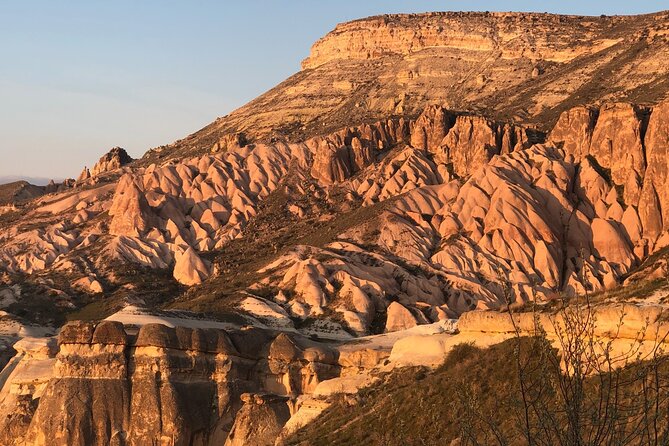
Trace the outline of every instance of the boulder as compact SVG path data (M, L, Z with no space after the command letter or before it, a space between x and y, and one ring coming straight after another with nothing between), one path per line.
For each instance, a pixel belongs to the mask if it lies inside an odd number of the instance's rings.
M154 323L150 323L142 326L139 331L135 343L135 347L154 347L179 349L180 345L176 333L175 329L162 324Z
M290 412L287 402L289 398L266 394L247 394L241 396L243 406L237 413L234 424L225 443L225 446L244 446L248 445L261 446L273 446L283 427L290 417Z
M93 323L81 321L70 321L62 327L58 336L58 344L91 344L95 327Z
M618 230L616 226L609 221L599 218L595 218L592 223L593 243L595 253L601 258L606 260L607 262L619 265L621 272L627 272L636 261L633 251L629 243Z
M95 294L101 293L104 291L102 286L98 280L90 276L89 276L76 280L72 285L76 287L84 290L90 293Z
M95 328L92 338L92 343L96 344L119 345L127 345L127 337L122 323L115 321L100 321Z

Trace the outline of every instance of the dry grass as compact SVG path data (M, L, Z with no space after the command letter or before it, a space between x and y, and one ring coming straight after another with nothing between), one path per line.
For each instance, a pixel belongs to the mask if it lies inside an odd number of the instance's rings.
M484 350L465 344L457 346L450 352L444 364L434 372L421 368L405 368L394 371L380 383L360 392L354 402L349 398L339 398L321 416L288 439L285 444L306 446L335 445L401 445L412 446L462 444L488 444L524 445L528 443L521 433L523 428L520 380L516 361L520 353L525 364L523 380L533 401L539 401L546 410L546 420L531 419L536 427L547 421L554 423L555 432L550 440L558 442L562 425L566 428L565 413L561 412L560 394L554 369L549 366L546 354L555 355L530 338L508 340ZM648 377L648 363L635 363L622 371L616 378L616 406L620 411L617 422L629 430L641 429L641 417L646 413L639 405L634 412L628 410L639 400L638 395L647 390L641 377ZM584 381L585 413L595 414L602 385L606 387L611 377L592 376ZM660 376L662 392L669 376L669 365L664 357L656 369ZM668 407L666 395L663 395L659 411L666 411ZM598 419L586 420L584 430L597 425ZM667 419L657 420L659 430L667 430ZM592 444L626 444L606 441ZM643 440L632 444L647 444ZM560 444L538 442L535 444Z

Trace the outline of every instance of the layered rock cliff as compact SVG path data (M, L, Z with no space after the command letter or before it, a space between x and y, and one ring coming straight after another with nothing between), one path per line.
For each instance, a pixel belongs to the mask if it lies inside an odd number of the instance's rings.
M578 105L623 101L646 105L656 103L666 97L669 86L664 76L669 46L666 36L669 24L667 12L641 16L585 17L527 13L437 13L378 16L341 24L315 44L301 71L250 103L175 144L161 149L161 154L189 152L211 146L224 136L244 133L248 140L283 137L304 139L358 122L368 122L393 116L417 116L428 104L438 104L450 109L474 111L497 120L535 124L548 131L562 112Z
M214 329L171 328L158 324L144 324L136 335L127 336L121 323L105 321L98 324L74 323L64 326L58 338L58 348L51 342L48 347L31 347L4 370L0 387L0 411L2 415L1 443L8 445L168 445L269 444L260 440L268 435L273 441L291 414L289 399L312 391L319 382L338 376L341 372L336 351L303 338L254 329L228 332ZM280 418L273 429L269 424L250 432L245 420L266 408ZM279 396L271 397L247 395L270 391Z
M398 341L406 332L427 330L428 364L439 362L450 342L432 331L473 310L503 310L595 292L601 299L665 300L664 267L647 265L663 258L669 239L669 197L667 190L669 115L666 79L669 15L583 18L532 14L441 14L380 16L344 24L316 43L300 72L247 105L181 141L155 149L133 162L120 150L113 150L79 180L0 211L0 334L17 353L0 375L1 440L12 444L264 444L314 417L326 404L314 396L341 387L352 391L378 378L365 372L388 360L395 364L414 364L411 340ZM122 319L141 306L141 328L109 322L70 324L61 331L59 342L27 339L35 323L56 328L68 319ZM192 320L229 324L230 330L197 329L147 324L146 320L174 321L185 311ZM356 348L354 338L371 336L362 343L384 343L383 349ZM490 342L510 336L506 329L490 337ZM151 312L176 311L164 319Z

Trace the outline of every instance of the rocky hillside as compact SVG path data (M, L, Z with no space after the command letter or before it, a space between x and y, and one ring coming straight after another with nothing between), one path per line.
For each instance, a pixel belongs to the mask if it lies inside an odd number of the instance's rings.
M669 82L667 76L669 13L662 12L653 15L601 17L562 16L531 13L440 13L378 16L342 24L315 43L301 71L240 109L217 120L200 131L163 149L163 155L207 149L241 131L250 140L275 138L304 139L358 123L369 122L394 116L418 116L427 104L439 104L449 109L469 111L499 120L533 125L548 131L562 112L577 105L621 101L647 105L655 104L668 96Z
M526 445L528 440L522 435L523 407L518 399L519 377L515 361L518 344L514 341L505 341L484 350L465 343L452 348L442 365L434 371L423 367L409 367L398 369L384 377L383 382L379 382L354 395L339 396L321 416L301 430L282 440L281 445L302 445L325 446L333 444L351 446L362 444L385 445L499 444ZM616 417L617 424L610 429L603 429L589 420L581 427L585 438L593 444L614 444L622 436L627 444L653 444L653 438L644 433L644 408L639 395L643 393L643 383L636 378L644 373L643 366L635 365L621 372L619 377L623 383L618 390L620 400L624 402L624 408ZM541 351L529 341L520 345L535 356L528 359L528 374L533 384L545 384L550 391L540 396L547 401L537 401L542 408L560 404L559 393L549 386L557 380L542 361ZM557 444L566 437L568 423L562 415L552 419L556 422L534 432L536 441ZM595 378L585 379L586 396L585 409L587 413L597 413L597 385ZM661 373L663 385L667 372L667 363L662 363ZM667 410L667 401L663 399L658 410ZM660 422L662 431L667 428L664 422Z
M44 194L45 188L31 184L25 181L18 181L0 185L0 205L7 207L4 209L9 209L7 206L11 206L23 202L31 200Z
M489 336L454 334L454 320L591 294L605 307L621 302L656 305L651 321L660 323L669 289L666 282L669 217L668 172L669 106L667 77L669 13L624 17L578 17L537 14L437 13L375 17L343 24L315 44L301 71L245 106L184 139L150 151L138 161L116 147L74 180L47 187L40 196L16 202L0 213L0 355L9 364L0 374L0 411L6 443L41 444L268 444L289 436L323 410L331 395L364 387L396 366L439 364L453 344L470 339L483 345L510 337L508 328ZM469 331L484 333L492 315ZM56 340L50 338L68 320L90 321L67 324ZM114 405L102 404L99 395L114 395ZM411 350L417 334L424 349Z

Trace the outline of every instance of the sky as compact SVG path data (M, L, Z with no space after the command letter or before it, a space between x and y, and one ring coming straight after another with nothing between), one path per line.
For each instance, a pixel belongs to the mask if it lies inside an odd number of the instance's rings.
M639 2L611 0L510 1L278 0L203 1L145 0L20 0L0 0L0 179L10 176L37 178L57 178L76 177L85 165L91 167L101 155L114 146L124 147L134 157L139 157L149 149L182 138L249 101L297 71L313 43L343 21L385 13L463 10L494 11L530 11L593 15L633 14L651 12L669 8L666 2L650 0Z

